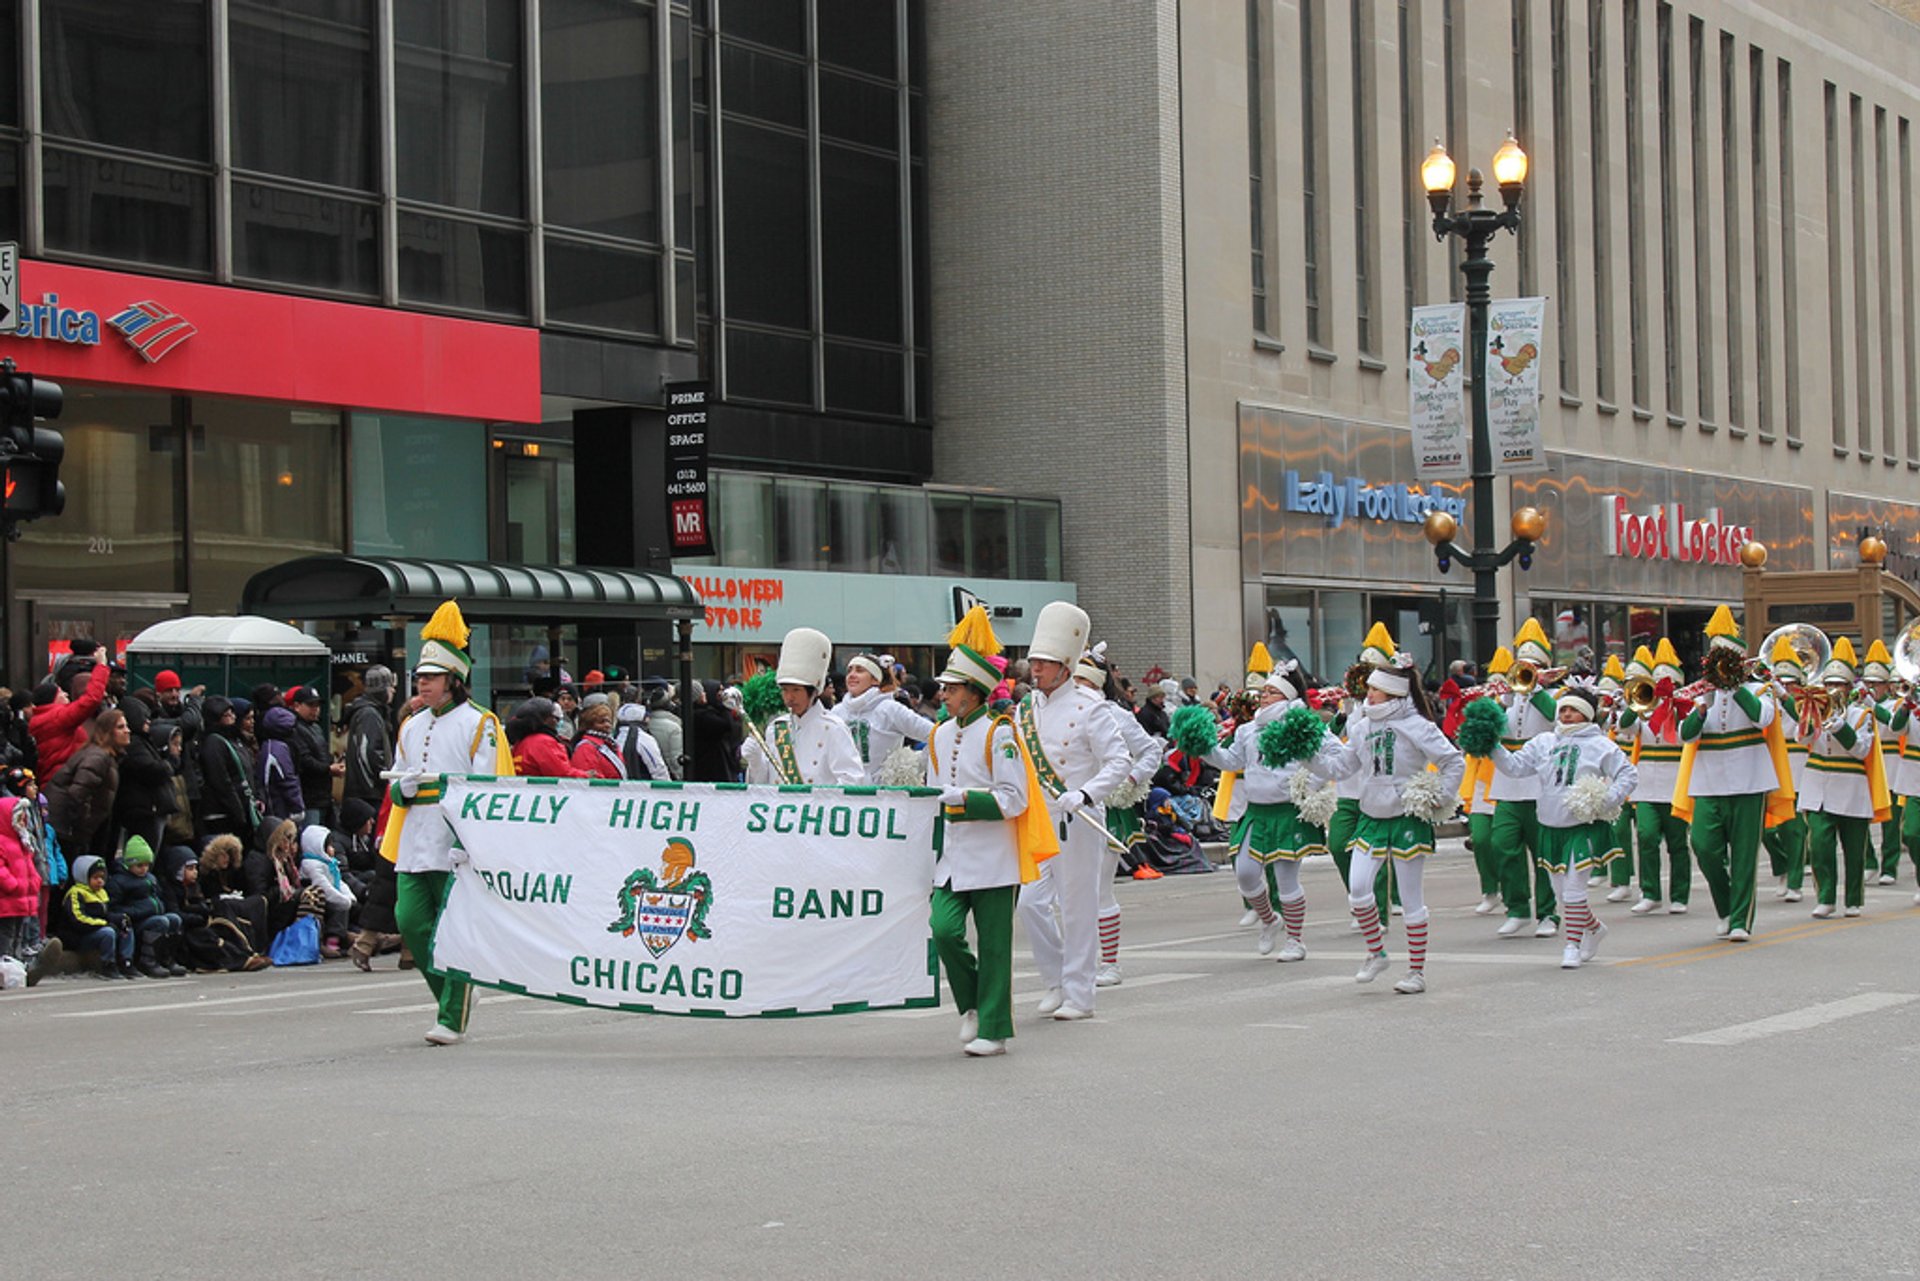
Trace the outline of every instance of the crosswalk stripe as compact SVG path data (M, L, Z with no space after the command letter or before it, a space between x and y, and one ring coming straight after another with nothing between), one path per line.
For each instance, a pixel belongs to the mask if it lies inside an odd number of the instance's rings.
M1920 1000L1920 993L1868 992L1710 1031L1668 1039L1669 1043L1722 1046L1735 1045L1776 1035L1807 1030L1850 1017L1898 1007Z
M348 992L365 992L368 999L379 999L380 990L417 984L419 979L411 978L325 987L281 987L274 991L244 996L167 1002L127 1006L101 1010L62 1011L50 1016L57 1018L97 1018L191 1009L202 1009L270 1001L297 1002L306 998Z

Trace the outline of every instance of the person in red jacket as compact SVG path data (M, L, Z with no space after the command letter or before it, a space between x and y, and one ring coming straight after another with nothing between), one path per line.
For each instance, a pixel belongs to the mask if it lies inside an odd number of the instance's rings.
M515 771L520 776L561 778L582 776L581 771L574 768L569 758L568 747L557 735L560 707L550 699L535 697L519 703L507 724L507 737L512 747Z
M614 709L608 702L600 701L584 705L578 716L579 734L573 749L571 761L576 773L588 777L624 779L628 776L620 748L613 742Z
M69 682L80 692L71 697L50 679L41 683L34 691L35 710L27 724L37 747L37 775L49 779L86 740L86 725L101 708L105 700L110 670L106 664L96 664L86 676L73 675Z

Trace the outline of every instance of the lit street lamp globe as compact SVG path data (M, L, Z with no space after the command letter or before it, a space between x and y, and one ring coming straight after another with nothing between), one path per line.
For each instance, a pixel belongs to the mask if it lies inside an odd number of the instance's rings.
M1452 515L1444 511L1432 510L1426 516L1424 522L1424 535L1431 544L1437 546L1451 540L1457 532L1457 522Z
M1869 534L1860 541L1858 552L1861 563L1867 565L1878 565L1884 562L1888 551L1887 545L1882 539Z
M1769 554L1766 545L1756 540L1751 540L1742 545L1739 555L1742 565L1750 569L1760 569L1766 564Z
M1540 541L1544 533L1546 521L1543 513L1533 506L1524 506L1513 512L1511 520L1511 531L1515 537L1533 542Z

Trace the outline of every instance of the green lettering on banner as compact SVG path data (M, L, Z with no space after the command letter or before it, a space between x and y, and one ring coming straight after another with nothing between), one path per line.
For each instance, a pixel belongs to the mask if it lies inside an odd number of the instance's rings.
M865 839L875 839L879 837L881 826L881 816L878 810L871 808L864 808L859 812L858 821L858 835Z
M614 984L615 967L613 961L609 959L596 959L593 964L594 980L596 986L608 987Z
M904 841L908 838L903 832L899 831L897 826L898 818L898 811L889 809L887 813L887 834L886 839L894 841Z
M712 971L703 967L697 967L693 970L689 993L694 997L703 999L711 997L713 989L713 978Z
M776 919L787 919L793 917L794 891L789 887L776 887L774 891L772 916Z
M698 801L690 802L682 801L679 805L678 824L676 830L684 832L688 832L697 830L700 805Z
M686 996L687 992L683 975L678 966L669 966L664 980L660 985L659 994L664 996L669 995Z
M797 829L798 834L818 836L822 833L824 814L821 806L808 805L801 807L801 814Z
M549 902L546 877L544 873L537 876L534 881L531 892L527 898L529 902Z
M652 976L657 970L657 965L652 962L642 962L636 969L634 977L634 990L650 994L656 990Z
M505 817L505 821L512 823L517 823L525 821L521 811L521 804L524 798L522 794L516 792L511 796Z
M878 916L883 914L883 891L876 889L870 889L861 891L861 916Z
M570 979L575 986L588 986L589 978L584 976L590 973L590 966L587 958L583 956L576 956L571 959L570 966Z
M723 970L720 977L720 995L723 1000L736 1001L741 999L744 988L744 978L740 971L734 970Z
M830 836L845 837L851 833L853 821L852 811L846 806L836 806L829 813L827 830Z
M854 913L854 892L850 890L841 890L835 889L830 892L829 905L829 914L834 917L846 916L851 917Z
M552 881L552 901L558 904L567 904L570 890L571 875L557 876Z
M553 796L548 798L550 808L548 818L544 821L551 824L557 822L562 811L569 798L565 796Z
M793 832L793 815L797 807L790 803L783 803L775 807L773 819L773 829L776 833L787 834Z
M632 827L636 803L628 799L616 799L610 807L607 827Z
M502 820L502 807L507 798L503 793L495 792L488 798L487 809L485 817L487 822L497 822Z
M469 792L463 798L460 813L462 819L480 819L480 806L482 798L481 794L477 792Z
M808 889L799 909L797 919L806 919L810 916L819 919L825 919L826 914L817 890Z
M758 834L764 832L767 828L767 804L763 802L752 802L748 808L748 820L746 826L746 831L751 834Z

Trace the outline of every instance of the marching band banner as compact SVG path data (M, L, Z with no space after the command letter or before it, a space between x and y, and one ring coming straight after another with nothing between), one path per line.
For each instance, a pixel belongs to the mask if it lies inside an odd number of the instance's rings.
M1541 427L1539 381L1545 307L1544 297L1498 300L1490 304L1486 358L1487 404L1493 468L1496 473L1527 473L1547 471L1548 465Z
M1410 330L1410 412L1417 479L1464 479L1470 475L1470 439L1465 409L1463 353L1467 345L1464 304L1448 303L1413 308Z
M942 829L934 790L451 777L441 807L457 836L454 882L434 940L435 967L482 985L572 1003L642 1012L737 1016L819 1014L938 1005L937 971L929 925L932 873Z

